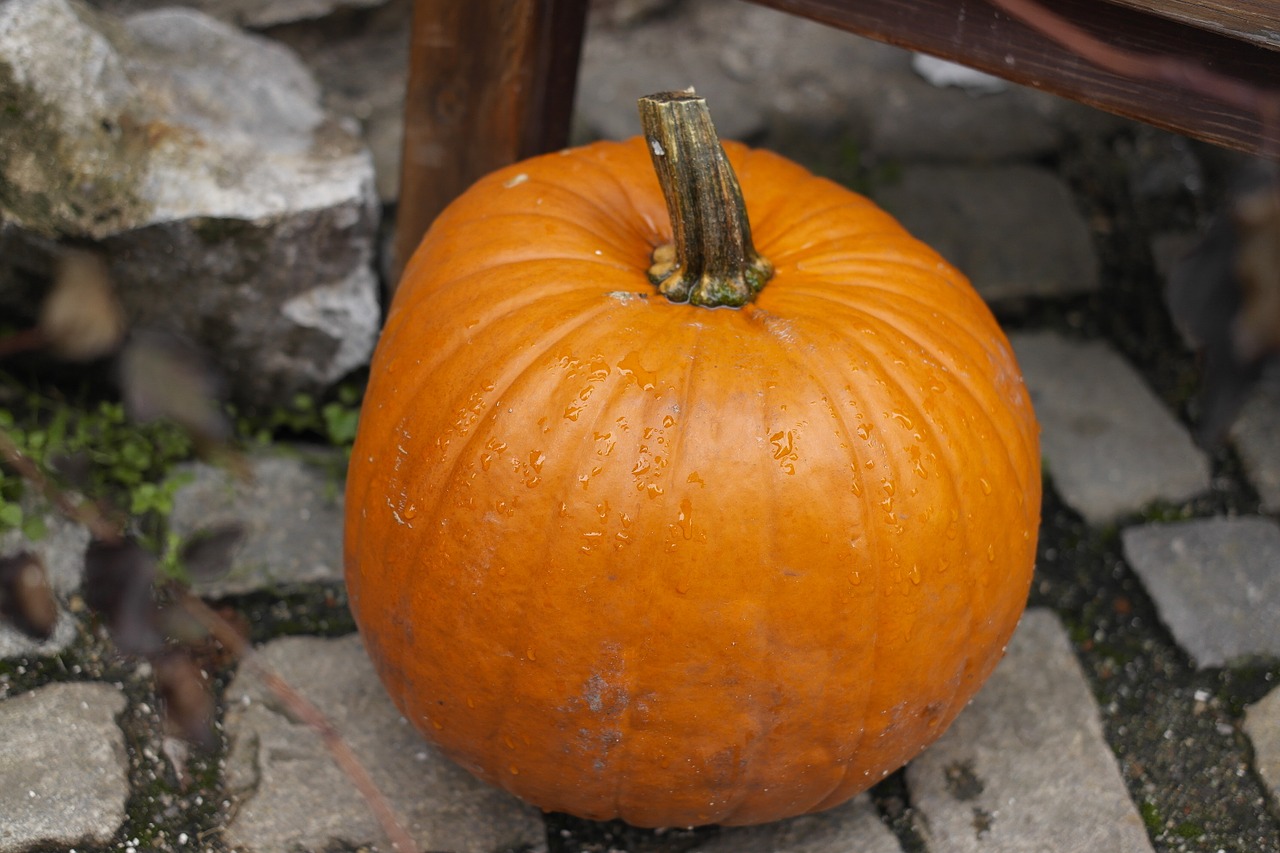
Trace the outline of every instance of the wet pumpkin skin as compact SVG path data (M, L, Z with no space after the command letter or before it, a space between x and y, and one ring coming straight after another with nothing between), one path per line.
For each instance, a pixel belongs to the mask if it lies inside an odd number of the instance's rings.
M754 302L739 310L675 304L657 294L645 275L654 248L672 239L668 214L642 138L537 157L485 177L441 215L407 268L377 350L348 478L345 559L351 607L388 693L407 718L460 765L544 809L647 826L760 823L838 805L902 765L943 733L996 665L1023 609L1033 565L1040 504L1038 429L1010 346L984 304L961 275L867 200L768 152L724 145L741 183L756 246L776 270Z

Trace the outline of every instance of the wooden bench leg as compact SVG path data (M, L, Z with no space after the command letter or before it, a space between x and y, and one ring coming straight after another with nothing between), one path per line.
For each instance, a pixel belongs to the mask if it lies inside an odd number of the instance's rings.
M435 216L453 199L483 174L519 159L563 147L567 142L588 0L417 0L414 8L405 113L402 168L394 250L396 278Z

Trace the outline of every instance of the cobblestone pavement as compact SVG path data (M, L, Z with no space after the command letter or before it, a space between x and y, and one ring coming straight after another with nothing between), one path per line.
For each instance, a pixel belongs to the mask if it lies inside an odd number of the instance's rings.
M383 696L342 605L336 482L314 455L279 450L254 458L258 487L238 491L203 467L179 499L173 522L179 530L201 518L243 518L251 531L231 579L201 590L241 615L266 659L323 709L369 765L424 848L468 853L508 851L695 851L724 853L1108 851L1280 852L1280 395L1266 387L1250 402L1226 445L1205 450L1193 440L1197 364L1162 307L1164 251L1203 225L1231 157L1031 91L1008 87L984 94L927 83L906 54L747 5L710 2L646 16L618 12L593 18L578 114L579 136L630 134L634 95L695 82L722 120L722 132L784 150L824 173L864 189L968 272L1009 330L1042 422L1047 492L1039 560L1029 609L993 679L937 745L867 794L830 812L752 829L642 831L542 814L470 779L416 737ZM53 517L38 543L65 609L53 638L37 647L0 628L0 852L156 850L274 851L390 849L359 798L313 736L278 707L253 674L214 662L224 741L212 755L189 754L163 730L148 672L112 653L86 621L78 586L86 532ZM709 33L729 34L714 48L703 47ZM22 543L12 532L0 542L6 552Z

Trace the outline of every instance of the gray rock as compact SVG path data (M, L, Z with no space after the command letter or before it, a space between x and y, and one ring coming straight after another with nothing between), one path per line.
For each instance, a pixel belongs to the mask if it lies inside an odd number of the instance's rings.
M847 853L853 849L861 853L901 853L901 847L896 837L880 820L869 795L863 794L842 805L824 812L758 826L724 829L712 840L693 849L693 853L818 853Z
M343 575L342 552L342 456L336 452L300 450L294 453L274 451L250 457L251 482L239 482L227 470L199 462L184 467L194 478L175 493L169 530L185 538L202 529L229 523L242 524L246 535L235 552L230 572L223 577L195 582L196 592L211 598L313 582L340 582Z
M958 88L939 88L908 74L885 76L878 110L871 115L868 147L880 157L897 161L976 164L1035 159L1056 151L1066 142L1066 127L1060 115L1064 108L1063 103L1044 93L1011 84L1001 93L976 95Z
M1066 503L1092 524L1107 524L1156 500L1179 502L1208 489L1210 482L1209 462L1185 429L1156 398L1133 369L1104 342L1074 342L1054 333L1012 334L1011 341L1026 379L1041 427L1042 453L1055 487Z
M339 639L289 638L272 641L259 651L259 660L277 672L320 708L362 761L407 830L427 849L469 853L491 853L528 844L533 851L546 851L544 827L538 811L481 782L446 759L418 735L398 713L382 689L356 635ZM225 726L230 744L225 781L235 802L226 834L233 847L256 853L288 853L300 849L316 850L376 843L390 849L356 788L331 759L315 732L292 720L253 672L243 667L227 690Z
M876 200L914 234L963 271L987 301L1026 297L1062 296L1097 290L1099 285L1098 265L1089 230L1068 187L1052 173L1038 167L1015 165L988 167L911 166L905 169L899 182L876 191Z
M1225 518L1219 517L1167 524L1152 524L1126 529L1122 535L1125 558L1136 571L1156 605L1160 618L1199 667L1221 666L1246 655L1280 656L1280 572L1280 524L1260 517Z
M785 116L788 122L864 127L868 107L888 70L910 75L909 54L792 15L730 0L701 0L679 4L671 13L651 18L642 25L619 26L607 15L589 16L577 91L576 114L594 137L627 138L639 133L636 98L665 89L682 89L692 86L707 100L721 138L748 140L765 133L770 115Z
M0 99L22 118L0 131L0 181L11 187L0 204L0 217L19 226L37 248L40 237L73 236L100 240L130 322L179 332L205 345L232 378L238 397L268 405L291 391L323 387L367 361L379 325L374 253L377 208L370 155L351 128L320 108L318 87L296 56L279 44L243 33L190 9L167 9L111 20L65 0L16 0L0 7ZM0 303L12 300L20 276L9 257L0 260Z
M13 555L24 551L36 554L43 564L49 584L58 603L59 614L52 637L39 643L0 620L0 659L30 656L48 656L65 649L77 636L76 620L67 609L69 600L80 588L83 576L85 551L90 537L87 528L68 520L28 494L21 500L25 514L39 518L45 534L36 539L28 539L18 528L0 534L0 555Z
M412 0L383 0L381 6L362 18L359 25L338 29L321 20L310 26L300 25L274 30L271 36L292 48L309 67L323 90L325 105L335 113L351 117L360 123L364 139L372 154L379 198L386 204L398 198L404 105L412 8Z
M1247 477L1259 494L1263 511L1273 514L1280 514L1280 381L1273 381L1259 387L1251 400L1245 405L1231 431L1231 438L1243 464Z
M1255 758L1255 768L1270 790L1273 801L1280 805L1280 688L1272 690L1262 699L1246 709L1244 729L1251 741Z
M1028 610L1009 645L1007 655L973 701L946 734L908 766L907 777L913 804L922 812L931 837L928 849L960 853L972 853L1052 850L1056 853L1149 853L1152 849L1140 816L1128 796L1115 759L1104 738L1096 705L1059 620L1049 610Z
M46 686L0 702L0 729L4 734L4 747L0 752L0 850L6 853L24 850L33 845L107 844L123 823L129 790L124 736L114 719L124 708L127 700L119 690L104 684L69 683Z

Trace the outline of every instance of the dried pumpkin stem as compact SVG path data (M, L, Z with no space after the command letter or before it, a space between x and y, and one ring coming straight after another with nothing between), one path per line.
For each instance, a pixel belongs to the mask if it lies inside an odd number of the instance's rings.
M751 301L773 274L772 266L753 246L749 221L737 178L718 140L704 99L688 92L663 92L639 99L640 120L673 225L674 245L660 246L654 251L649 276L661 293L673 302L685 302L708 307L739 307Z

